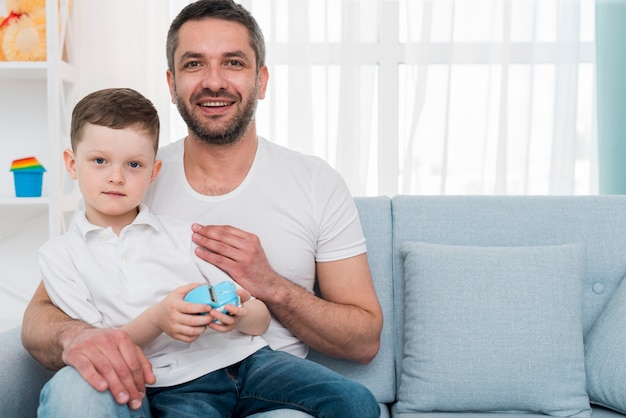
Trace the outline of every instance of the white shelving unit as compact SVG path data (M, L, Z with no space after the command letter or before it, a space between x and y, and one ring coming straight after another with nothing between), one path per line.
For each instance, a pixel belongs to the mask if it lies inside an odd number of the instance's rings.
M19 324L26 306L40 280L39 268L37 262L37 250L49 237L63 233L68 216L76 205L78 195L72 182L64 171L62 161L62 150L69 146L69 126L74 98L76 75L74 67L72 17L79 2L66 0L47 0L46 5L47 39L47 62L0 62L0 180L0 331L4 330ZM13 175L9 170L13 159L35 156L45 168L42 196L37 198L15 197ZM4 1L0 0L1 11L6 10Z

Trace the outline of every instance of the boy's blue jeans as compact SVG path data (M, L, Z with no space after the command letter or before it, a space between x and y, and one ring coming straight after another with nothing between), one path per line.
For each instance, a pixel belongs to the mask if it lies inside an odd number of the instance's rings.
M195 380L177 386L160 388L148 388L147 400L140 411L132 411L128 407L117 404L108 391L100 393L87 384L73 368L67 367L58 372L42 389L38 414L42 417L84 418L88 416L133 418L170 417L182 418L191 417L246 417L262 412L287 409L291 418L297 416L296 411L302 412L301 416L326 417L379 417L380 413L376 400L368 389L314 362L265 347L239 363L203 376ZM262 415L269 417L275 414Z

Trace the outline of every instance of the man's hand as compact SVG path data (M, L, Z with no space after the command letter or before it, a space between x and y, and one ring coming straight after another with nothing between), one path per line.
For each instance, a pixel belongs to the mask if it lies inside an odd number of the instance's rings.
M78 335L63 343L64 347L62 358L65 364L73 366L89 384L99 391L110 390L117 402L121 404L128 404L131 409L139 409L146 392L145 384L154 384L156 380L150 363L139 346L135 345L124 331L119 330L90 328L82 331Z
M276 289L276 285L284 280L271 267L259 240L258 236L231 226L217 225L211 225L203 226L195 223L192 227L193 232L192 239L198 246L196 253L200 258L224 270L242 287L261 300L267 301Z

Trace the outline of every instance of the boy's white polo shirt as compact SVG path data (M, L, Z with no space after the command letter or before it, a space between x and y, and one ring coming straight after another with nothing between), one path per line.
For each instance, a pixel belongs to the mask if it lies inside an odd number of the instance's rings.
M203 283L206 276L213 283L232 279L218 268L201 260L193 253L194 245L191 240L191 223L172 218L154 216L143 204L135 221L123 229L119 237L109 228L104 229L88 222L83 211L77 212L67 233L52 239L40 248L39 257L46 288L52 301L69 315L97 327L108 328L119 328L162 299L178 287L191 283ZM185 382L240 361L267 344L261 337L253 337L234 331L224 334L209 329L192 343L183 343L163 334L144 349L152 364L157 380L155 386L169 386Z

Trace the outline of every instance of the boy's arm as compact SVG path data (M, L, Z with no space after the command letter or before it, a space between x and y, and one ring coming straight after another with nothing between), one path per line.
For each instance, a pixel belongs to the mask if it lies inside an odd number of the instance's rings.
M176 289L165 298L143 312L122 328L130 337L135 344L144 347L158 337L162 332L175 339L189 343L194 341L205 332L207 327L219 332L227 332L235 329L245 334L256 336L264 333L269 326L270 320L269 310L261 300L251 299L250 293L241 288L237 291L243 306L226 305L226 309L231 315L224 314L215 310L211 310L210 306L202 304L183 301L185 295L198 286L198 284L189 284ZM220 322L213 322L216 318ZM208 312L208 315L200 315Z
M161 301L151 306L122 328L131 338L134 343L144 348L164 332L174 339L189 343L194 341L206 330L206 326L214 319L207 315L198 315L207 312L211 309L205 305L188 303L183 301L184 296L194 288L198 286L198 283L182 286L176 289Z
M237 290L243 303L242 307L227 305L227 310L233 315L227 315L211 309L208 305L187 302L183 300L185 295L198 286L198 284L189 284L177 288L161 301L147 309L130 322L121 328L131 339L137 345L144 348L163 333L175 339L188 343L195 341L198 337L206 331L207 326L218 332L226 332L236 329L243 333L254 336L263 334L269 326L270 320L269 310L261 300L250 299L250 293L242 289ZM200 315L208 312L210 315ZM213 321L219 319L219 323Z

